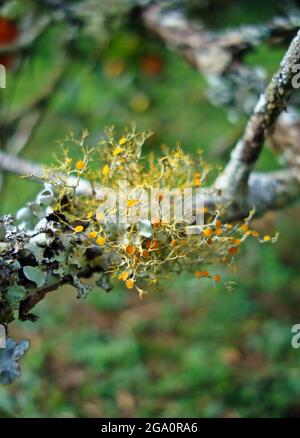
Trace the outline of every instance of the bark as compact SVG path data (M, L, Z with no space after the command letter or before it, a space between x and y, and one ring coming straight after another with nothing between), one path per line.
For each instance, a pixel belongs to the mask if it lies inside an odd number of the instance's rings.
M216 183L217 187L234 197L237 192L241 192L244 194L247 190L248 179L259 156L267 136L273 132L277 119L281 112L286 109L287 102L292 90L292 79L294 75L293 67L300 62L300 30L292 41L281 63L280 67L259 99L253 113L248 122L243 136L234 148L229 162L227 165L223 174Z

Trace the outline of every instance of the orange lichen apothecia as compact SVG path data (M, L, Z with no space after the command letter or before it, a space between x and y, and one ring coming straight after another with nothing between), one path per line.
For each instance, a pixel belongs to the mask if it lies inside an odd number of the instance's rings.
M82 255L87 248L95 247L99 253L98 261L103 266L102 260L106 260L107 274L123 282L128 289L136 289L140 295L148 288L158 286L160 278L185 270L193 272L196 279L200 282L206 279L214 284L222 282L221 274L213 272L221 266L232 270L239 249L247 238L256 238L260 243L274 242L278 236L272 237L268 235L259 238L259 232L251 229L250 224L253 212L241 223L229 223L224 220L226 211L204 205L202 209L204 221L203 225L199 225L196 233L190 232L194 224L190 222L184 217L164 217L162 213L167 191L175 189L183 191L187 188L199 189L205 185L211 166L204 162L201 153L196 160L177 146L173 151L163 146L163 154L156 160L153 154L142 157L142 147L150 132L138 132L133 128L117 138L113 129L106 129L106 137L93 147L88 147L86 143L88 135L85 131L80 139L75 139L72 134L61 143L63 154L58 166L48 169L45 180L54 184L58 192L54 212L71 236L74 234L75 244L83 247L77 249ZM57 184L57 175L74 176L74 172L78 174L78 185L81 177L90 182L92 189L103 186L116 190L126 182L131 191L126 198L125 209L121 211L118 205L114 210L110 207L98 209L104 204L93 193L77 195L76 188L69 187L68 178ZM137 189L153 190L159 188L153 199L156 214L147 220L138 216L143 201L139 197ZM82 158L75 162L69 155L70 143L81 148ZM111 224L110 217L113 211L123 219L120 223ZM137 215L135 222L130 222L128 216L133 213Z
M106 241L105 237L100 237L102 236L98 237L96 240L96 243L101 246L102 246L104 245Z
M85 162L83 160L79 160L76 164L76 168L78 171L82 171L85 167Z
M83 231L84 227L80 225L76 226L74 229L75 233L79 233Z

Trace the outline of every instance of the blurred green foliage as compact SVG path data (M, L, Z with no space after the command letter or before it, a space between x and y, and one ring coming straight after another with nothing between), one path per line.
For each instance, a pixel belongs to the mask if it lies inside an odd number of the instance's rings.
M17 338L29 337L32 348L22 361L23 376L13 385L0 388L0 416L24 417L62 416L99 417L132 416L233 417L300 416L300 352L291 348L291 326L299 322L300 287L299 270L299 207L282 212L269 214L257 222L256 228L271 235L276 228L281 236L278 244L266 246L248 242L239 257L237 273L223 274L238 281L236 289L231 293L221 286L214 288L211 283L184 276L165 282L165 291L140 298L135 294L116 287L109 295L97 289L84 301L76 301L74 291L67 287L50 294L35 310L40 317L37 323L13 323L11 333ZM116 34L105 51L98 52L90 39L81 41L80 51L71 62L61 87L51 100L50 105L23 156L34 161L49 163L58 147L54 143L70 130L80 133L84 127L89 130L91 143L97 141L105 126L114 124L120 130L134 119L139 129L152 129L155 133L148 143L148 148L157 150L163 142L174 146L179 140L187 151L203 148L207 160L217 164L225 162L231 146L239 136L246 120L230 124L225 110L213 107L205 97L205 83L202 77L175 54L169 52L158 42L131 29L125 29ZM62 29L55 28L41 39L32 56L28 57L18 75L10 71L7 78L8 88L0 92L9 114L19 109L47 87L63 62L57 48ZM39 190L38 183L6 174L1 194L0 213L13 213ZM249 55L249 64L264 64L270 74L276 69L283 50L262 47L256 54ZM266 149L259 162L260 169L274 169L277 164L272 154ZM232 21L240 23L241 13L237 10Z

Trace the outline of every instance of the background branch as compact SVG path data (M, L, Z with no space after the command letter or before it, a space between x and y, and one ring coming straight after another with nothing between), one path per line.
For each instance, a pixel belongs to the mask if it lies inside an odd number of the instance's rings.
M275 17L270 22L258 25L252 25L242 26L236 29L232 29L223 31L210 31L203 24L192 22L185 17L184 13L177 9L171 7L166 3L162 3L149 6L143 9L141 14L143 22L148 29L162 39L168 46L177 51L203 74L207 76L217 74L221 74L230 68L237 69L241 68L241 58L249 51L264 42L270 43L279 42L292 36L299 29L300 23L300 18L299 14L294 14L288 17Z
M48 30L52 22L52 17L44 15L35 21L34 25L32 25L30 29L26 29L21 35L16 42L11 44L5 45L1 44L0 49L0 55L8 55L26 51L31 48L33 44L35 44L38 39Z

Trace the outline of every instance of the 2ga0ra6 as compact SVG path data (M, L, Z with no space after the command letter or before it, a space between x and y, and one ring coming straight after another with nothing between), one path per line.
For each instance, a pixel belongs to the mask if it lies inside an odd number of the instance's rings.
M173 422L168 423L164 422L157 422L153 423L146 423L146 427L145 432L161 432L172 433L189 432L194 433L198 431L197 423L193 423Z

